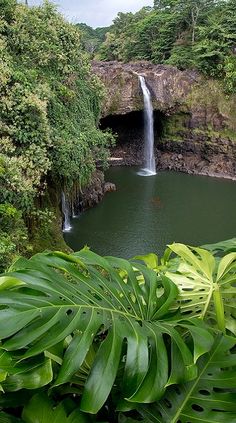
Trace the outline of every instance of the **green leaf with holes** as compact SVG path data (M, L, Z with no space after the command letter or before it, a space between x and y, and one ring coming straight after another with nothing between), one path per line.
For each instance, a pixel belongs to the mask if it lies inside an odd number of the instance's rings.
M199 359L198 364L198 377L193 381L177 386L169 388L161 401L155 405L140 408L140 412L146 423L214 423L219 422L232 423L236 423L236 352L235 347L236 341L234 337L230 337L219 335L216 339L211 351Z
M50 357L51 348L66 339L67 343L58 374L53 386L61 385L71 381L80 371L92 346L94 346L94 359L89 373L86 377L81 402L81 410L94 414L103 406L117 378L118 370L123 369L121 386L122 398L131 404L153 402L161 398L167 386L185 380L192 380L196 375L196 359L211 348L214 338L199 319L193 319L189 322L170 315L169 309L178 296L178 288L166 277L159 278L153 270L142 264L111 257L103 258L87 250L69 255L58 253L37 254L8 276L20 281L20 284L3 290L0 297L0 331L3 350L21 352L21 363L32 357L36 358L44 352ZM176 365L175 354L183 371L180 373ZM169 350L173 360L168 358Z
M172 280L178 288L180 293L177 302L172 308L173 312L179 308L182 314L189 318L198 316L202 318L206 318L210 320L212 324L215 320L215 324L223 333L226 327L236 336L236 252L231 252L220 259L216 259L211 252L200 248L189 247L185 245L176 243L168 247L180 258L177 269L167 271L166 276ZM174 264L176 267L176 260Z

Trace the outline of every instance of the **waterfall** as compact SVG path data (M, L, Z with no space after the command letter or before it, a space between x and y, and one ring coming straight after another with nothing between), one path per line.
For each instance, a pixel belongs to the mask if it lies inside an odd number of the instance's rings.
M148 176L156 174L156 170L154 152L154 133L153 114L153 110L151 96L150 92L146 84L145 77L138 75L141 87L143 93L144 103L144 167L140 173L141 175Z
M73 200L72 203L72 217L74 218L78 218L79 216L79 209L80 201L80 197L79 190L77 193L77 189L74 194Z
M71 228L70 221L70 209L68 200L67 200L64 192L62 190L62 210L64 217L63 228L63 232L69 232Z

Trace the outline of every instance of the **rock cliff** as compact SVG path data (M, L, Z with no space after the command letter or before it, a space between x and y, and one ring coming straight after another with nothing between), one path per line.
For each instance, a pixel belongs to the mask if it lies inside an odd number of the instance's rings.
M118 135L117 149L112 153L122 160L118 163L140 163L142 143L142 128L139 129L141 117L138 113L143 109L143 98L138 78L138 74L144 75L152 96L157 125L155 132L156 154L160 167L194 173L210 174L216 176L222 176L234 178L236 174L236 98L226 98L220 83L214 80L206 80L194 70L181 71L174 67L163 65L155 65L145 62L126 64L115 62L93 62L93 71L100 77L106 88L106 96L103 107L102 127L112 127ZM128 142L124 142L124 138L122 126L125 120L131 123L127 127L127 133Z
M101 79L106 87L107 93L103 107L103 116L124 114L134 111L142 110L143 106L142 94L139 83L138 75L144 75L153 97L153 104L155 109L164 111L167 113L171 113L179 107L179 104L183 104L186 97L191 90L192 85L196 83L200 78L196 71L180 71L172 66L160 65L156 65L146 62L141 62L130 64L125 64L118 62L93 62L93 70Z

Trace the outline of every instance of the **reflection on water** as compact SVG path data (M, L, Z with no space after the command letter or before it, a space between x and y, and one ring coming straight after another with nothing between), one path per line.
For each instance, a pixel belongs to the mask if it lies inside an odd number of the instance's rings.
M72 230L64 235L66 241L75 251L86 245L101 255L115 255L123 257L131 257L138 254L144 254L150 252L162 253L166 245L175 241L195 245L210 243L234 237L236 233L235 223L236 207L236 182L201 176L189 175L172 172L160 172L156 175L148 178L138 176L136 168L118 167L109 169L106 175L106 180L113 182L117 185L117 192L107 193L103 201L94 208L83 213L76 219L72 219Z
M159 208L160 207L162 207L162 203L160 197L156 196L158 197L154 197L150 199L150 202L154 205Z

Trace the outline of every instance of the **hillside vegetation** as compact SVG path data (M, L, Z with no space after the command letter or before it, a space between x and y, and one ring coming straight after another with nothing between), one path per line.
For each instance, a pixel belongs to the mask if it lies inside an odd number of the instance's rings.
M100 111L100 101L103 95L103 87L96 77L91 74L87 55L82 51L80 33L76 26L67 23L51 4L47 2L41 7L28 7L13 0L0 0L0 169L0 251L1 255L0 268L5 267L18 252L25 253L32 248L28 246L28 235L36 225L38 230L41 225L50 225L54 218L53 212L46 208L40 208L48 183L72 191L75 185L82 186L89 181L98 157L105 164L111 136L97 129Z
M118 60L126 62L141 60L148 60L154 63L174 65L181 69L195 68L210 77L224 78L224 86L227 93L235 92L236 88L236 5L235 0L154 0L154 7L145 7L136 13L119 13L106 35L106 40L101 45L96 56L102 60Z

